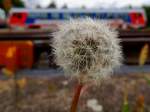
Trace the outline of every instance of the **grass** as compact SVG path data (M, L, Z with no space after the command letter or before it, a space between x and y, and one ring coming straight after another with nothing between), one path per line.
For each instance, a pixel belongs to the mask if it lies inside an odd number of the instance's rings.
M70 108L70 104L72 99L73 93L73 87L75 86L76 82L77 81L68 81L68 79L58 76L60 77L46 78L34 78L26 77L26 85L22 86L21 87L21 88L16 89L14 85L14 81L12 79L4 80L0 80L0 111L3 112L27 112L25 111L32 112L68 112ZM92 87L87 90L84 94L85 95L81 95L81 98L79 102L78 112L94 112L91 108L87 106L87 101L90 99L97 99L99 106L100 104L103 108L103 112L129 112L129 108L131 112L135 111L134 110L139 108L138 104L140 104L140 101L144 101L140 108L143 108L143 112L149 112L150 110L150 100L149 96L150 92L150 86L149 84L150 74L128 74L124 75L117 75L106 81L99 87ZM141 98L145 99L143 100L137 100ZM128 101L127 105L124 104L126 104L124 98L127 102ZM13 94L17 92L19 93L17 94ZM125 91L127 91L126 94L125 96ZM21 81L24 83L23 79ZM16 99L17 97L17 101L16 103ZM146 81L145 79L146 76Z

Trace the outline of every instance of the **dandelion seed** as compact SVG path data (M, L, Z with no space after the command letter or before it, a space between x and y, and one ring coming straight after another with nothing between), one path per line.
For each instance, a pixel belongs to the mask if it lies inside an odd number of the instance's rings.
M69 76L76 77L80 77L81 73L86 73L87 77L82 81L86 82L90 80L96 80L104 78L110 75L113 71L113 69L119 66L122 58L122 54L120 45L119 44L120 40L117 38L118 34L115 30L110 27L105 23L97 20L93 20L88 18L84 19L71 20L68 22L61 25L59 31L54 33L54 41L52 46L54 47L54 51L56 58L56 63L64 68L65 73Z

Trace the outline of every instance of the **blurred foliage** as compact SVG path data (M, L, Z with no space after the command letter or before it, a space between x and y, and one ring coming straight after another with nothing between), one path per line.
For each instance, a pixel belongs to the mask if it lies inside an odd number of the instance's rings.
M130 112L129 105L127 102L124 102L122 109L122 112Z
M149 28L150 26L150 6L143 6L143 7L145 10L148 22L147 26L148 25Z
M65 3L62 7L62 9L68 9L67 3L66 5Z
M36 6L37 9L41 8L43 8L39 5Z
M133 112L145 112L145 103L144 105L145 101L144 99L146 98L142 95L139 95L137 98L135 106Z
M123 102L122 111L120 112L130 112L130 110L128 100L128 93L127 89L125 89L123 97Z
M128 102L128 91L126 90L124 91L123 100L123 104L121 112L145 112L145 99L144 101L145 98L142 94L138 95L135 102L134 107L133 105L131 110Z
M149 50L149 46L150 45L146 44L142 47L139 58L139 65L142 66L145 64L148 58Z
M25 7L24 3L20 0L12 0L12 3L14 7Z
M48 84L48 92L50 93L54 93L58 91L58 89L57 85L50 82Z
M148 77L144 77L147 83L150 85L150 79Z
M20 89L24 89L26 87L27 83L27 79L25 78L20 79L16 80L17 87Z
M55 2L56 1L52 1L47 8L57 8L57 6Z
M2 72L5 76L9 78L14 76L14 72L6 68L4 68L3 67Z
M87 6L83 5L82 4L81 9L86 9L86 7Z
M21 1L23 0L0 0L0 8L4 9L7 14L11 8L14 7L21 7L19 8L24 7L25 7L24 2Z

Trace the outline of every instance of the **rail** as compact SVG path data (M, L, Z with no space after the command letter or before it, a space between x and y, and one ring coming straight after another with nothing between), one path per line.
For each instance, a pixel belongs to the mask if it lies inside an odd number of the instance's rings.
M52 32L54 31L50 30L29 30L19 31L15 30L17 31L13 30L0 30L0 40L50 40L48 39L52 38ZM120 37L122 41L125 42L150 42L150 30L145 30L147 31L141 30L142 31L136 30L131 30L129 31L119 31L119 39Z

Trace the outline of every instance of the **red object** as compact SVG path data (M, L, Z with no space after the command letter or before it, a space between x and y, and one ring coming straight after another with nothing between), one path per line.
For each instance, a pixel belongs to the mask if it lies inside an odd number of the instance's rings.
M18 42L12 41L1 41L0 44L0 50L1 48L0 57L1 57L0 60L0 65L7 68L9 70L14 72L18 69L23 68L31 68L33 64L33 43L30 41L16 41Z
M10 20L9 18L8 24L11 26L16 26L14 25L19 26L25 26L26 22L25 24L28 14L25 12L20 12L22 13L16 12L18 13L12 13L14 14L10 15Z
M78 84L76 88L75 93L73 98L71 107L70 112L76 112L79 99L81 91L83 87L83 85L82 84Z
M131 24L138 26L141 25L141 26L145 26L146 24L146 20L144 20L144 15L141 13L132 12L129 14L131 18Z
M14 42L14 43L18 50L18 56L19 60L18 64L20 68L31 68L33 64L33 45L32 41L21 41L17 42Z
M28 28L33 29L37 29L41 28L41 25L33 24L29 25L28 24Z
M16 46L14 46L12 42L8 41L10 42L3 41L5 42L0 42L0 50L1 48L0 57L1 57L0 60L0 65L7 68L8 69L12 71L16 71L17 67L18 66L16 66L18 61L17 60L17 50Z

